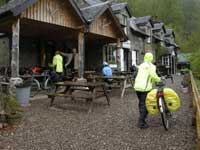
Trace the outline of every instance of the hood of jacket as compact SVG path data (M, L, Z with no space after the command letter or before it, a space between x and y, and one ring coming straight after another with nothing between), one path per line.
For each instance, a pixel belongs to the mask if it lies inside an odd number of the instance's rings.
M145 54L144 58L144 62L148 62L149 63L153 61L153 54L149 52Z

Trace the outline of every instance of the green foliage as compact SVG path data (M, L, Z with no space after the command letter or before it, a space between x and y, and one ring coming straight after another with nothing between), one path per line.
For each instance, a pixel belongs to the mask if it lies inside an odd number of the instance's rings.
M10 0L0 0L0 6L1 6Z
M194 52L192 54L190 58L191 65L193 72L198 73L196 74L200 74L200 60L199 62L200 54L200 49L199 49Z
M195 77L195 82L198 90L200 94L200 80L196 78Z
M21 107L17 102L15 98L10 96L5 95L1 94L3 95L0 95L0 105L1 111L6 112L4 113L5 115L6 120L8 123L12 123L12 121L17 119L17 120L21 118L22 116L22 111Z

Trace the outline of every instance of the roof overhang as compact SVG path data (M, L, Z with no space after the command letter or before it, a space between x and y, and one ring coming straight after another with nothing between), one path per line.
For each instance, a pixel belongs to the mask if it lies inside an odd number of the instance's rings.
M10 1L4 5L0 8L0 18L6 16L4 15L8 16L9 15L16 16L20 15L23 11L37 2L39 0L16 0L14 1ZM86 25L86 21L77 5L76 4L73 0L68 0L68 1L74 9L76 13L79 17L82 22Z

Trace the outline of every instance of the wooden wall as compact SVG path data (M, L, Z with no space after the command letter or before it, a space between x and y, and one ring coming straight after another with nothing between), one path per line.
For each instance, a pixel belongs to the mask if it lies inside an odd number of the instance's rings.
M76 15L76 13L74 9L69 3L68 1L64 0L40 0L32 6L27 9L21 14L21 18L26 18L35 20L48 23L54 24L66 27L73 28L79 28L82 24L82 23L78 15Z
M1 55L0 63L0 67L3 66L10 66L10 48L9 37L0 37L0 57Z
M97 18L97 20L92 24L90 28L90 32L93 33L97 34L102 35L113 38L117 38L115 39L119 38L119 33L118 35L116 34L120 31L116 30L118 29L116 23L112 20L114 19L110 19L111 17L109 12L107 10L106 12Z

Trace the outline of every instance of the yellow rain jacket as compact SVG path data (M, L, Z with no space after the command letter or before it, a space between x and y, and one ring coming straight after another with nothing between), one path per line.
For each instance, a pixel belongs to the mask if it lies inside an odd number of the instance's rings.
M63 72L63 59L61 55L60 54L56 54L53 58L53 66L56 67L56 72L61 73Z
M169 88L164 88L164 97L167 107L170 112L174 112L178 110L179 109L181 104L180 105L180 100L178 96L175 91ZM146 100L146 107L149 113L153 115L154 115L158 114L159 110L158 110L156 94L157 94L157 89L156 89L152 90L152 91L148 93Z
M143 92L150 91L152 88L153 81L160 82L160 79L156 73L156 66L152 64L153 58L153 57L152 53L146 53L144 57L144 62L138 67L138 71L135 81L134 89L137 91Z

